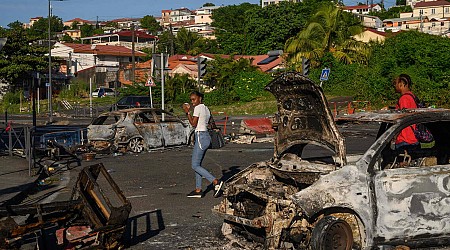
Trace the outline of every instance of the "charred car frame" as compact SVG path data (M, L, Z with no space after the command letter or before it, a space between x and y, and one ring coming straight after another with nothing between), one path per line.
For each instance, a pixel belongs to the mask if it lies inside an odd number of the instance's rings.
M133 108L131 109L126 109L105 113L100 115L87 127L87 135L89 144L95 151L114 151L121 149L130 151L137 153L154 148L183 145L187 145L191 142L193 135L193 129L189 122L183 120L172 114L161 109L151 108Z
M253 164L228 180L221 203L213 209L224 218L222 233L242 244L272 249L282 248L323 250L328 249L371 249L375 247L391 247L401 245L412 247L450 245L450 167L449 163L450 147L450 110L440 109L422 109L360 113L343 117L340 122L377 123L381 125L374 143L361 155L347 156L345 142L329 109L321 88L301 74L291 72L281 75L265 87L277 98L278 111L272 123L276 131L274 157L270 160ZM392 148L392 142L403 128L420 123L426 125L436 139L432 144L413 151L398 151ZM313 144L332 153L330 157L303 158L302 154L306 146Z

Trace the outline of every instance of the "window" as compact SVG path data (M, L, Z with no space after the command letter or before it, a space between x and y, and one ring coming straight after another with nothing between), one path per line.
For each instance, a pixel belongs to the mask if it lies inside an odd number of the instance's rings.
M434 9L432 9L431 12L431 14L436 14L436 10Z
M432 27L435 27L436 25L437 24L433 22L432 25Z
M422 15L424 14L423 10L419 10L419 14Z
M448 7L445 8L445 13L450 13L450 8Z

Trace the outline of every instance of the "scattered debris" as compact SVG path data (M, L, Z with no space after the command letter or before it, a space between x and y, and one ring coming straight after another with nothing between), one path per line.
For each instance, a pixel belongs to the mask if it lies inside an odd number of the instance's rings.
M131 204L124 196L122 192L101 163L85 167L80 173L75 187L72 192L72 198L67 201L27 205L16 205L0 207L0 249L8 248L17 248L24 244L29 244L37 236L37 249L55 249L78 248L87 246L110 249L116 249L122 246L122 239L128 217L131 210ZM17 223L14 217L27 216L26 220L21 224ZM57 240L53 241L51 235L56 235Z

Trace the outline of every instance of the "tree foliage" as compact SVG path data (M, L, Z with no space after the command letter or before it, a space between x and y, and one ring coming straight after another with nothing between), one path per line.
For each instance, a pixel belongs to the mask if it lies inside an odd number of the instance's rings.
M39 46L35 41L39 38L30 32L30 30L26 30L16 23L12 23L9 29L0 28L0 37L5 37L8 39L6 44L0 52L0 80L10 84L13 86L20 86L25 81L30 80L32 72L44 72L48 67L48 62L45 54L49 52L47 46Z
M101 29L96 29L93 25L86 23L80 27L81 33L81 37L88 37L100 34L102 34L105 32Z
M155 35L157 32L162 30L162 28L159 23L153 16L147 15L140 20L141 27L148 30L148 32Z
M391 85L392 79L402 73L409 74L413 81L413 92L428 104L440 106L448 106L450 102L450 93L449 89L450 79L450 54L445 52L450 50L450 42L448 38L441 37L422 33L415 31L407 31L388 38L381 44L372 44L373 49L371 59L368 65L356 64L352 65L336 64L331 71L329 80L325 83L324 88L328 93L338 95L351 95L360 100L367 100L376 105L394 105L398 97ZM312 74L318 80L319 68Z
M312 59L317 66L326 53L331 53L339 61L349 64L355 62L366 63L370 53L366 48L365 44L352 39L352 36L360 33L364 30L361 22L351 14L343 11L340 7L337 7L332 4L327 3L322 5L321 7L309 21L307 27L295 36L288 39L285 46L285 51L289 54L288 61L298 68L301 66L302 58Z
M261 9L261 7L257 5L246 3L238 5L233 5L222 7L217 9L213 12L212 17L213 21L211 25L215 28L215 33L217 41L220 45L222 49L224 54L231 54L235 53L240 54L245 50L245 42L247 37L245 35L247 30L246 27L247 18L246 17L250 11L257 9Z
M393 18L398 18L400 17L400 13L411 12L412 12L412 10L411 6L407 5L408 6L394 6L388 9L389 10L384 10L384 9L378 12L370 12L369 15L371 15L379 17L381 20Z
M43 39L47 39L48 37L48 18L41 18L37 21L36 21L30 29L29 32L33 35L37 36ZM51 16L50 21L50 25L51 35L52 39L53 39L56 32L60 32L64 29L64 25L63 24L62 19L56 16Z
M177 47L177 51L175 51L179 54L191 54L192 51L195 47L196 43L200 38L198 34L194 32L192 32L183 27L177 32L176 41Z

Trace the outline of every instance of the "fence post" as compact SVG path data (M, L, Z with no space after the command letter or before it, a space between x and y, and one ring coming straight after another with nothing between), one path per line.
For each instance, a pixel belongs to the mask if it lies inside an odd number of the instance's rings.
M12 144L13 146L12 141L12 132L13 128L11 124L10 125L10 129L8 131L8 135L9 143L8 141L9 147L8 145L9 149L9 156L12 156L13 155L12 146L13 148Z

